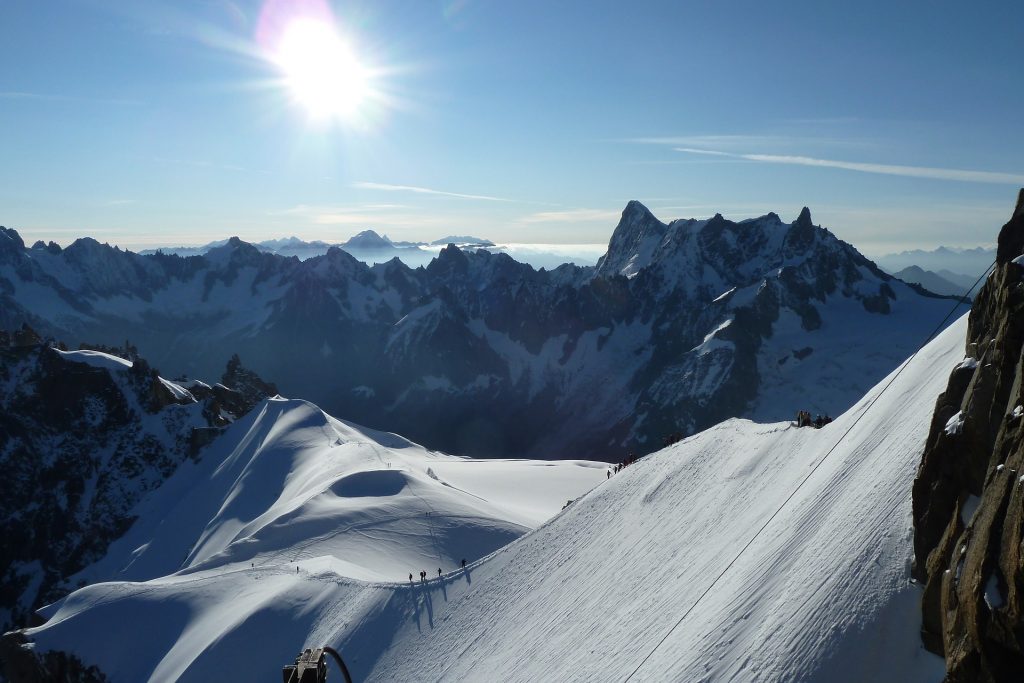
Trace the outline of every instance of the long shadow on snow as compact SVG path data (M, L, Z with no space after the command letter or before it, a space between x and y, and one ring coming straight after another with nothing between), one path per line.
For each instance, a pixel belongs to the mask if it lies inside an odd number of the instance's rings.
M420 603L422 602L427 614L430 628L434 629L432 598L429 583L421 583L416 590L415 588L411 593L414 612L414 617L416 621L418 630L422 633L422 626L420 618Z
M303 638L308 638L318 615L316 609L305 612L295 609L295 605L285 601L279 604L267 604L233 626L210 647L204 648L179 677L182 681L229 680L268 680L279 675L282 667L293 662L298 652L305 646L316 647L323 643L303 644Z
M411 587L404 587L394 591L382 609L370 615L356 627L349 629L352 636L349 640L339 643L341 652L349 668L354 680L365 680L373 670L382 654L389 649L400 624L410 618L415 620L418 628L422 633L421 612L426 611L430 628L434 629L431 584L421 584Z

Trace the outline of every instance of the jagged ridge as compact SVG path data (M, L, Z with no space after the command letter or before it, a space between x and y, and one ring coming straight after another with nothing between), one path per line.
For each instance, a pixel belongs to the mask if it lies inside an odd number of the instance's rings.
M536 271L504 255L447 247L425 268L412 270L396 260L370 268L339 249L306 261L266 254L236 238L200 257L140 256L87 242L55 254L13 243L0 258L0 296L8 310L61 338L111 341L129 338L154 362L175 372L208 377L236 350L261 374L274 377L285 393L314 399L328 410L373 426L396 430L432 447L459 453L548 457L570 454L617 460L630 450L649 452L669 433L691 433L733 415L779 420L801 408L837 414L908 353L946 306L884 275L852 247L813 223L807 209L790 225L774 214L738 223L721 217L660 223L640 202L629 202L598 267ZM96 251L97 275L85 255Z

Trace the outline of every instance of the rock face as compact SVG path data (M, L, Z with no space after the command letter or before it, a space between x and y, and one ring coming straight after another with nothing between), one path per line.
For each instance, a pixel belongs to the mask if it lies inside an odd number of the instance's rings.
M0 333L0 506L0 631L30 624L35 609L56 599L75 587L68 579L78 571L103 556L109 544L125 532L134 521L133 507L150 491L158 487L187 457L198 457L199 449L218 435L218 427L243 414L272 388L234 360L224 380L239 382L240 388L197 386L195 394L180 385L163 379L141 357L132 361L96 350L66 352L42 342L30 328L24 327L15 334Z
M0 671L0 680L5 680L3 676L12 683L50 683L57 680L63 683L107 683L108 679L97 667L83 664L78 657L59 651L53 651L38 653L31 647L23 633L16 631L3 634L0 638L0 662L4 666Z
M1024 252L1024 189L1012 219L1001 229L996 268L978 295L970 316L965 360L952 371L947 389L939 398L913 492L915 547L914 577L925 584L922 635L927 648L946 657L947 681L1019 681L1024 673L1024 403L1024 266L1012 261Z

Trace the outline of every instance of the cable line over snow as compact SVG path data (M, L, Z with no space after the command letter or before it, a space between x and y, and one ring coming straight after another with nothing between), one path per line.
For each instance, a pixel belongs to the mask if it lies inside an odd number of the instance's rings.
M775 518L795 496L810 478L851 432L878 400L889 388L923 348L940 332L959 307L966 302L969 295L997 264L994 260L956 303L943 319L903 364L860 414L856 416L852 423L827 452L818 461L787 497L759 528L733 558L689 607L669 630L623 681L628 683L669 637L693 611L727 573Z

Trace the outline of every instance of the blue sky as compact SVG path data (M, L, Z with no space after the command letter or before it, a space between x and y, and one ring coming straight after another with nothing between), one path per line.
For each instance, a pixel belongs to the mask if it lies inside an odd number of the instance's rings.
M1024 181L1024 138L1021 134L1024 3L1016 2L589 2L373 1L281 0L83 1L7 0L0 5L0 224L18 229L28 241L53 239L63 244L83 234L128 247L201 243L235 234L252 241L288 235L339 242L368 227L397 239L431 239L450 234L475 234L501 242L606 243L626 201L639 198L663 219L723 214L735 220L775 211L789 221L807 204L816 220L869 254L940 245L969 246L992 243ZM353 114L317 120L284 81L266 19L325 13L368 76L369 95Z

